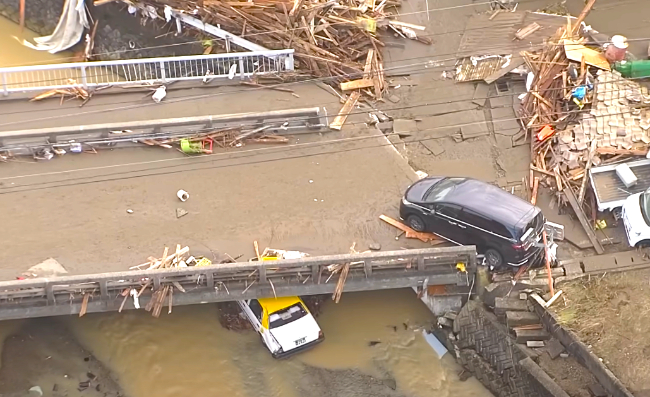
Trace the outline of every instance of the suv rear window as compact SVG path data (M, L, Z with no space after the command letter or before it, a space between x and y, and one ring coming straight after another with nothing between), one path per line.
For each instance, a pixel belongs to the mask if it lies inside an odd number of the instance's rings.
M296 320L301 318L307 315L307 313L300 303L297 303L285 309L280 310L270 314L269 317L269 329L277 328Z

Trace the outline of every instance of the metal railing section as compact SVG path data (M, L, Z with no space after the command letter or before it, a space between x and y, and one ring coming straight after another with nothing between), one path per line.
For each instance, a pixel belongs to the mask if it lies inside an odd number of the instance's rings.
M293 49L281 50L188 56L73 63L13 67L0 68L0 91L5 95L14 92L40 91L80 87L87 89L96 87L141 84L165 84L177 81L206 80L237 77L241 79L255 75L275 74L294 70Z
M336 284L339 276L327 270L332 265L352 264L347 279L380 280L414 277L430 278L433 286L436 275L444 276L446 280L458 273L456 265L463 262L469 272L475 271L476 253L474 246L461 247L435 248L312 257L290 260L255 262L244 262L197 267L134 271L58 277L49 279L40 279L0 282L0 313L4 308L17 307L69 305L82 299L85 294L93 295L93 301L112 301L127 288L141 288L146 282L156 290L162 285L178 285L189 291L207 291L228 296L227 300L238 300L253 285L272 285L279 291L284 287L298 287L304 290L304 295L309 295L309 288L323 284ZM466 277L457 277L459 284L465 284Z

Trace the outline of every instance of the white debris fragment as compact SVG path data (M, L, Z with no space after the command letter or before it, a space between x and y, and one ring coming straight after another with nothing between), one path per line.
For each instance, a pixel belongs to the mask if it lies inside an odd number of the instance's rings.
M186 191L181 189L177 191L177 197L183 202L187 201L189 198L189 193Z
M135 6L131 5L129 5L127 9L128 13L134 15L136 14L137 10L137 8Z
M234 77L236 73L237 69L237 64L232 64L229 70L228 78L232 80Z
M136 309L140 309L139 299L138 295L138 291L135 289L131 289L130 294L133 298L133 302L134 306Z
M173 15L173 13L172 9L169 5L165 5L164 10L164 14L166 22L170 22Z
M160 103L166 96L166 88L164 85L157 88L152 95L152 99L153 99L155 103Z
M128 209L125 211L129 214L133 214L134 211L132 209Z

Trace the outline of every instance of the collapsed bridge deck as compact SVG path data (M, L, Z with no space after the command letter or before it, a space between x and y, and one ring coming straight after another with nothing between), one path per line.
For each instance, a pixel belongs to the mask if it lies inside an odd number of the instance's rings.
M476 266L476 252L473 246L460 247L434 248L313 257L300 259L256 262L244 262L196 267L107 273L90 275L80 275L51 278L0 282L0 320L53 316L134 309L134 301L128 292L132 289L141 293L139 303L142 308L146 307L156 292L166 287L171 291L162 304L172 306L239 300L263 297L325 294L334 292L341 273L331 272L332 266L350 264L349 273L343 287L344 292L441 285L467 286L471 278L457 269L457 264L463 264L467 272L474 273Z

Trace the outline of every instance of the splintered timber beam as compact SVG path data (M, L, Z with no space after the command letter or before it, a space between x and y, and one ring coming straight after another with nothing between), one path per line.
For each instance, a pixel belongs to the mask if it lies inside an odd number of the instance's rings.
M349 114L350 114L360 97L360 92L354 90L350 95L342 108L337 116L334 120L330 125L330 129L336 130L340 130L344 124Z

